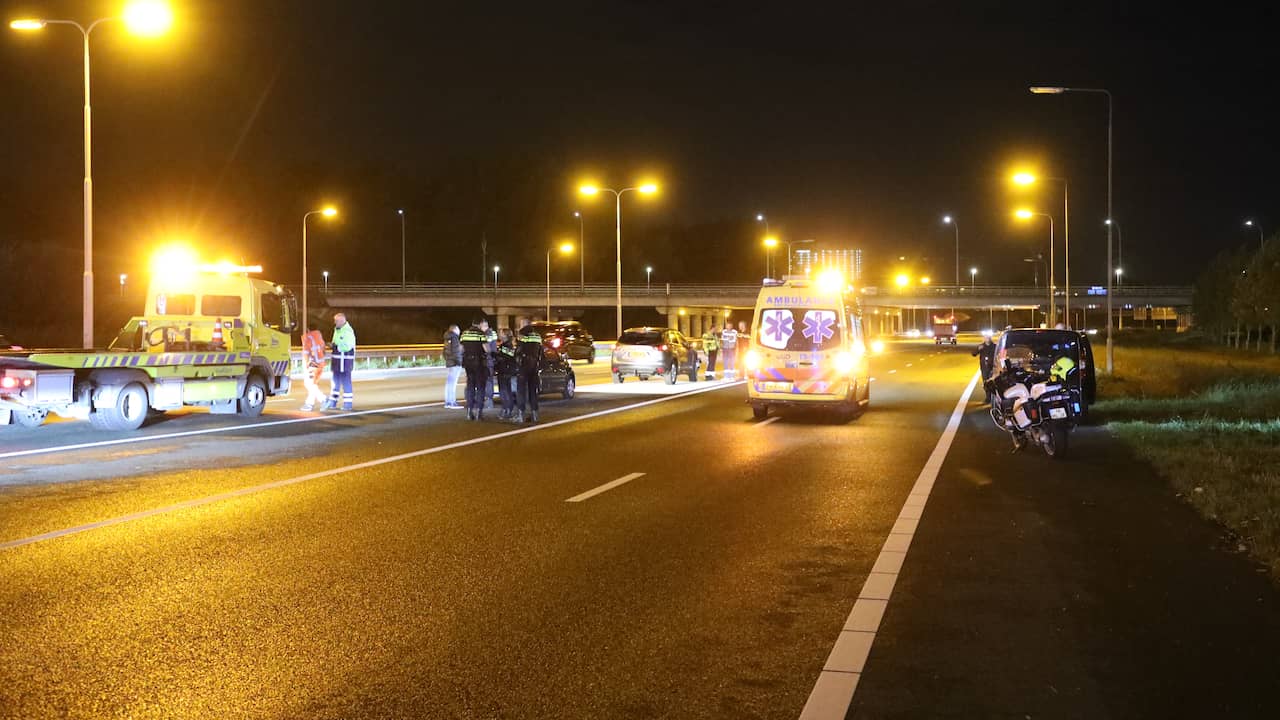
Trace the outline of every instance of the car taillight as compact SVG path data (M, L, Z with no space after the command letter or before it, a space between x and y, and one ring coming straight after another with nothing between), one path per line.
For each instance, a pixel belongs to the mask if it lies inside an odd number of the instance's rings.
M659 350L664 352L667 351L668 347L666 344L663 344L659 346L658 347Z
M559 348L561 344L561 338L553 338L550 343L552 348Z
M0 379L0 388L7 389L12 389L18 386L18 379L10 376L5 376Z

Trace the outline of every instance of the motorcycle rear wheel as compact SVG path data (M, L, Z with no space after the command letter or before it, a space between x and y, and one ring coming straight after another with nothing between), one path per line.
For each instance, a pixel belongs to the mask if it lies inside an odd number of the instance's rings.
M1042 448L1048 456L1059 460L1064 459L1067 454L1068 448L1068 431L1066 427L1060 424L1054 423L1045 434L1042 441Z

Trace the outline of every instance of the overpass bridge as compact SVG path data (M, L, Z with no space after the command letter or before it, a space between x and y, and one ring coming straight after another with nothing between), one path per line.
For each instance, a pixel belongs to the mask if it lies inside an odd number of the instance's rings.
M587 308L614 308L616 301L615 284L509 284L496 287L471 284L328 284L308 288L317 297L324 297L333 308L422 308L479 309L487 315L496 316L499 326L509 326L514 317L544 317L550 304L550 320L577 317ZM996 285L938 285L907 288L863 287L860 294L867 322L873 332L887 333L928 324L930 311L958 311L977 317L986 313L993 324L995 312L1025 312L1016 321L1034 323L1035 312L1043 313L1048 306L1049 290L1045 287ZM705 326L726 314L740 318L753 308L761 286L757 284L665 284L653 286L624 284L622 291L623 308L648 308L667 316L669 326L699 335ZM1191 306L1192 289L1188 286L1130 286L1113 288L1113 303L1122 318L1154 308L1166 308L1174 318ZM1088 285L1072 289L1070 303L1073 322L1080 327L1105 325L1106 290L1095 295ZM1054 297L1061 316L1067 297L1060 287Z

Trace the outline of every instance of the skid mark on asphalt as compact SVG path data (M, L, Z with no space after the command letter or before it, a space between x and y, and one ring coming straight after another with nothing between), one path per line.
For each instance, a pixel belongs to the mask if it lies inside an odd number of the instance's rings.
M176 511L210 504L264 491L437 453L570 424L626 411L650 406L687 396L718 390L740 384L736 382L699 388L682 393L603 410L569 418L493 434L373 460L248 487L116 517L100 521L0 543L0 551L74 534L116 525Z
M980 377L976 372L959 400L938 442L919 475L831 651L800 716L801 720L837 720L845 718L875 639L882 618L935 481L953 441L967 405Z
M566 499L566 502L575 503L583 501L643 476L647 473L635 472L621 477L573 497Z

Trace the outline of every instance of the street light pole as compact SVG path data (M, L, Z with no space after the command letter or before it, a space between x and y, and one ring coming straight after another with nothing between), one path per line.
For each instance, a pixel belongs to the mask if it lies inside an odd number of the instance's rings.
M602 191L611 193L615 195L616 247L616 328L617 337L621 337L623 324L622 319L622 277L621 254L621 196L630 191L638 191L644 194L651 194L657 192L657 186L651 182L639 186L622 188L618 190L590 185L584 185L579 188L581 194L590 196Z
M406 289L406 255L405 250L406 244L405 240L406 236L405 229L405 213L403 209L396 210L400 216L402 233L402 291Z
M500 268L500 266L496 265L493 266L494 280L494 291L496 295L498 288L498 279Z
M976 267L970 267L971 281L971 293L976 290L976 275L978 271Z
M120 296L123 297L126 282L127 278L127 274L119 274Z
M1256 229L1258 233L1260 245L1260 249L1264 246L1265 242L1263 229L1260 223L1256 223L1251 219L1245 221L1245 225Z
M156 2L136 2L126 7L122 17L107 17L96 19L86 27L73 20L49 19L20 19L10 22L11 29L22 31L40 30L49 24L73 26L83 35L83 78L84 88L83 133L84 170L83 187L83 222L84 246L82 316L82 345L86 350L94 347L94 283L92 257L93 247L92 138L91 103L90 40L91 32L102 23L122 19L134 34L152 36L164 33L172 22L172 15L167 7Z
M325 270L326 271L322 271L322 275L324 282L324 289L326 294L328 293L328 289L329 271Z
M320 214L325 217L334 217L338 211L332 207L326 207L320 210L315 210L305 213L302 220L302 331L304 335L308 330L308 299L307 250L307 220L311 215Z
M949 224L953 226L955 237L955 277L954 282L957 287L959 283L959 236L958 221L952 215L945 215L943 219L944 224Z
M1106 217L1110 218L1114 216L1112 203L1113 191L1113 118L1114 102L1112 94L1107 89L1095 88L1077 88L1057 86L1030 86L1029 91L1034 94L1061 94L1070 92L1102 94L1107 98L1108 110L1107 143L1107 200ZM1106 374L1112 374L1114 365L1112 280L1114 265L1111 225L1107 225L1107 314L1106 337Z
M580 231L579 253L580 257L580 293L585 294L585 251L583 218L580 211L575 211L574 216L579 219Z
M646 292L648 295L651 291L651 274L654 269L650 266L646 266Z

